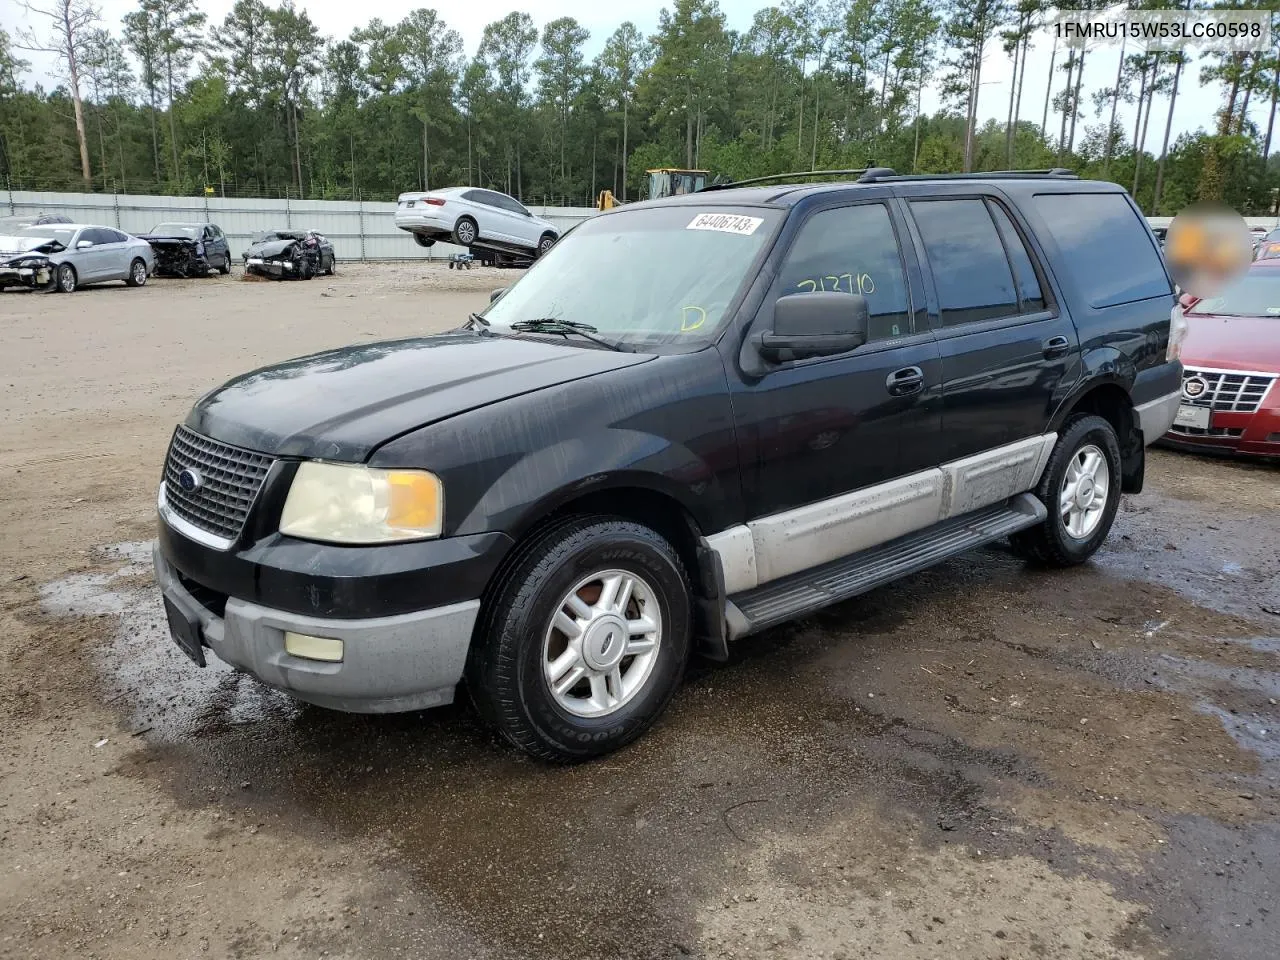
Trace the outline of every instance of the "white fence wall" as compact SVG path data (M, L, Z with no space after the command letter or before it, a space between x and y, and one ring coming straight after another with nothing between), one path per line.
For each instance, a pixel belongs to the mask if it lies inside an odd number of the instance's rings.
M395 202L371 202L185 197L13 191L0 192L0 215L66 214L78 222L112 226L133 234L145 233L162 221L207 221L219 224L230 239L233 255L238 257L255 234L277 228L316 229L332 240L339 260L416 260L445 259L462 249L444 243L423 249L394 224ZM591 207L529 207L531 211L555 224L562 232L597 212ZM1245 217L1248 226L1272 229L1280 226L1280 217ZM1168 226L1171 217L1150 217L1151 226Z
M446 243L428 248L419 247L408 233L394 226L395 202L370 202L159 196L9 191L0 192L0 215L64 214L81 223L112 226L133 234L145 233L162 221L206 221L218 224L228 236L234 258L238 258L254 235L269 229L316 229L332 241L339 261L445 259L462 249ZM530 211L556 225L562 232L596 212L593 208L529 207Z

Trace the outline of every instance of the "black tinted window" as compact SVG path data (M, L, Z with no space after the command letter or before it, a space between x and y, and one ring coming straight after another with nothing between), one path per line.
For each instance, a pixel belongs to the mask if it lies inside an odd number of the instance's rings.
M1045 298L1028 251L1022 238L1005 210L996 202L989 205L1012 265L1023 312L1031 312L1045 309Z
M88 240L97 245L113 242L110 232L104 229L92 228L84 231L78 240Z
M1019 310L1011 269L994 223L983 201L975 199L912 201L911 208L919 226L936 286L943 326L951 326L1017 315Z
M876 203L828 210L814 214L803 225L791 248L781 269L780 295L818 291L860 293L867 299L870 315L870 340L878 340L913 333L905 278L899 248L888 211L884 205Z
M1119 193L1036 194L1035 205L1062 253L1066 268L1091 306L1102 307L1170 295L1171 286L1156 248L1125 194Z

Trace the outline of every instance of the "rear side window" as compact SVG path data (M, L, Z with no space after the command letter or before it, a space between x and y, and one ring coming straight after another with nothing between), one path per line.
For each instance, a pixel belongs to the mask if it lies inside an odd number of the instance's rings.
M1046 301L1028 251L1023 240L1006 212L998 203L990 202L989 207L1003 241L1013 269L1023 313L1038 311L1045 309Z
M937 291L942 326L949 327L1019 315L1020 311L1011 268L995 225L985 203L976 199L911 201L911 209L920 230Z
M1172 289L1160 257L1145 228L1124 194L1118 193L1035 194L1035 205L1062 253L1066 268L1090 305L1099 308L1170 295Z
M880 202L818 211L803 224L780 269L779 295L824 291L862 294L867 300L870 318L869 340L874 341L913 334L905 275L897 240L887 208Z

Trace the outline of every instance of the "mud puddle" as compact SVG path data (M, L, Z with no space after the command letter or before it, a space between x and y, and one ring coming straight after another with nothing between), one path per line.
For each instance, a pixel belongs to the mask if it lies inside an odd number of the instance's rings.
M860 936L839 934L839 921L901 943L898 956L929 956L941 946L963 958L1062 949L1080 957L1145 956L1187 937L1185 901L1221 885L1208 860L1189 871L1186 861L1214 830L1270 851L1271 825L1256 822L1275 785L1272 728L1259 726L1277 675L1255 663L1275 655L1275 640L1259 636L1236 644L1255 659L1248 668L1220 667L1184 653L1204 615L1156 585L1136 592L1108 563L1055 575L1026 569L1004 550L987 550L745 643L728 667L696 668L663 723L631 749L591 765L555 769L523 760L481 729L466 706L392 717L350 717L299 704L216 662L200 671L172 645L148 570L149 545L125 543L103 555L105 569L51 583L41 593L49 614L103 617L102 643L93 654L105 691L141 735L132 775L152 777L157 763L182 772L170 785L183 802L266 809L304 835L309 821L388 849L448 916L500 952L526 956L809 955L856 947ZM1280 858L1233 875L1240 894L1261 897ZM1232 956L1255 956L1265 917L1228 936ZM1139 677L1157 657L1160 684L1117 682L1100 663L1114 658ZM1065 898L1092 905L1070 918L1051 906ZM754 916L751 937L737 946L727 931ZM904 927L896 929L895 898L914 904ZM968 914L947 915L957 895L967 899Z

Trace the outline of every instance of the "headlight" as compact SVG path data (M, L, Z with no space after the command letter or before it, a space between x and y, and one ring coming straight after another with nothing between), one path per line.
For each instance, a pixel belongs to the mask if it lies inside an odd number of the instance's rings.
M196 251L197 255L204 255L205 249L203 242L196 242Z
M429 472L416 470L384 470L357 465L305 462L299 466L290 488L280 522L280 533L305 539L351 544L373 544L438 537L443 529L443 490L439 479Z

